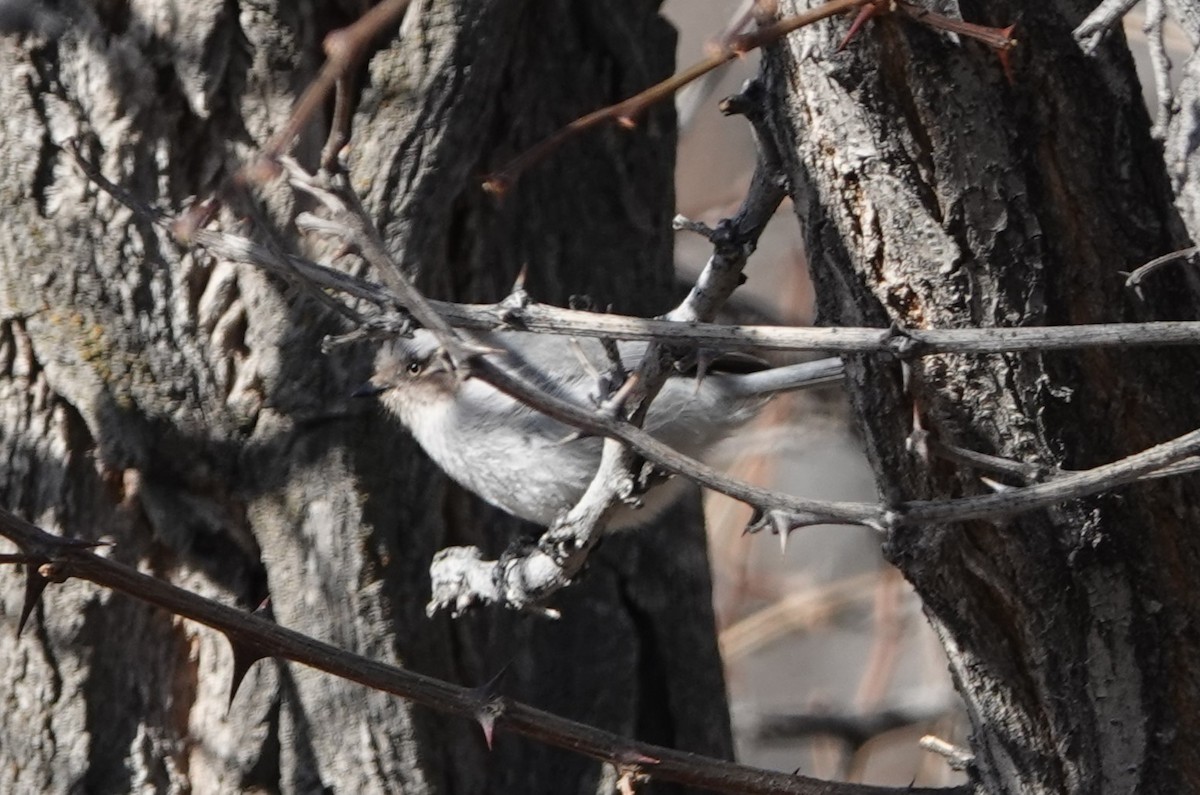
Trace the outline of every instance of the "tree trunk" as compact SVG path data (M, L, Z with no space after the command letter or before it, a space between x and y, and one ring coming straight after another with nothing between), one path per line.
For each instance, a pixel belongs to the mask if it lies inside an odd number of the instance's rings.
M1006 326L1195 318L1195 284L1182 269L1154 278L1144 303L1124 287L1124 272L1187 241L1123 38L1117 31L1092 58L1081 53L1070 33L1095 3L1055 0L1047 3L963 2L960 11L971 22L1002 26L1018 21L1010 82L998 57L974 41L957 42L894 14L875 22L843 52L834 54L849 20L827 21L789 37L765 55L772 119L802 224L824 324L912 327ZM1004 521L898 528L885 538L885 552L915 586L942 641L973 726L974 780L990 793L1186 792L1200 789L1200 682L1194 661L1200 653L1200 597L1193 583L1200 552L1200 480L1190 476L1146 484ZM942 442L1053 467L1084 468L1122 457L1200 425L1195 396L1200 357L1194 350L1137 350L1034 355L938 356L913 360L909 392L902 391L899 364L869 356L853 364L854 398L886 501L983 493L976 473L904 452L914 416Z
M490 609L460 621L425 617L430 559L443 546L475 542L501 552L518 528L446 481L394 423L346 397L366 376L370 350L318 355L321 336L346 330L319 305L263 274L178 247L160 230L91 186L59 146L69 138L138 201L177 209L213 191L277 129L317 68L323 34L349 21L345 3L158 2L131 4L61 3L61 29L0 39L3 67L0 169L5 230L0 236L0 452L0 502L46 528L70 537L112 540L112 556L200 593L252 609L265 600L278 622L369 656L474 687L503 672L499 692L623 734L719 757L731 752L702 528L694 499L647 532L608 540L578 584L561 595L559 623ZM480 176L578 114L624 97L670 74L675 37L652 3L466 0L456 3L413 2L399 37L390 37L366 68L352 142L352 172L397 256L435 297L496 301L525 265L530 289L540 300L563 302L577 292L631 314L660 312L669 305L674 124L670 107L658 108L633 132L610 130L575 139L498 201L480 191ZM489 753L476 726L298 667L266 661L254 666L226 714L233 657L217 634L80 582L51 587L22 641L0 646L0 792L178 792L609 792L614 775L579 757L505 735ZM236 209L255 220L253 235L298 250L290 219L299 208L281 182ZM3 577L4 614L15 627L23 590L16 574ZM311 166L326 131L317 123L302 132L295 153Z

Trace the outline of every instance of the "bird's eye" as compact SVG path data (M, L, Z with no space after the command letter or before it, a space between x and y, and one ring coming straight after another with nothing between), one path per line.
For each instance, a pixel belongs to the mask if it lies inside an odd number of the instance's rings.
M421 373L423 366L421 362L417 361L411 361L407 366L407 372L412 375L417 375Z

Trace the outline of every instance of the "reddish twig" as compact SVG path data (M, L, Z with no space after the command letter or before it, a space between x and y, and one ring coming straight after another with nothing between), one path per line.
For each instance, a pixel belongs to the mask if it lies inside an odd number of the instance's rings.
M349 126L349 75L360 61L372 39L385 29L399 22L411 0L383 0L349 26L333 31L326 36L324 46L327 58L319 73L296 102L286 123L268 141L258 156L244 164L215 191L217 197L226 197L233 191L251 183L261 183L277 175L280 170L278 161L291 147L296 136L325 103L335 87L341 87L329 136L322 154L322 164L327 165L333 161ZM173 224L172 230L179 240L188 241L215 216L223 199L210 199L195 204Z
M275 133L264 148L259 160L273 161L287 152L302 128L324 103L335 86L357 65L371 40L382 30L398 23L411 0L384 0L349 26L332 32L326 38L324 44L327 59L321 70L296 103L291 116L283 128ZM246 168L253 169L253 163Z
M956 18L947 16L903 0L899 0L894 8L911 18L933 28L953 33L977 40L1000 52L1005 52L1016 47L1017 41L1010 36L1016 25L1003 28L979 25Z
M774 22L754 32L732 36L715 48L709 57L623 101L589 113L571 122L544 140L522 153L484 181L484 189L495 194L503 194L527 168L544 158L572 136L611 120L627 127L634 126L636 118L649 107L672 96L677 90L719 67L756 49L775 42L797 29L876 1L872 0L831 0L818 8Z

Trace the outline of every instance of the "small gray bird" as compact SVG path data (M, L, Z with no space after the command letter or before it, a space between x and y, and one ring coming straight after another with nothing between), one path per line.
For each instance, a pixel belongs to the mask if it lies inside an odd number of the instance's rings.
M602 439L577 437L571 428L522 403L479 379L464 379L451 369L432 333L419 329L411 339L399 339L380 348L373 377L354 396L378 395L384 407L400 419L431 458L458 483L510 514L546 526L578 502L599 466ZM716 360L702 378L684 374L669 377L648 411L643 427L654 437L688 456L699 456L754 416L773 394L840 380L843 373L842 361L835 358L770 369L752 357L738 356ZM595 410L612 364L599 340L512 331L469 334L474 343L495 350L492 360L529 382L584 409ZM617 530L644 524L677 499L686 480L674 477L645 494L641 509L620 505L609 518L606 529ZM642 358L646 342L617 343L624 368L631 372ZM722 369L729 362L742 372Z

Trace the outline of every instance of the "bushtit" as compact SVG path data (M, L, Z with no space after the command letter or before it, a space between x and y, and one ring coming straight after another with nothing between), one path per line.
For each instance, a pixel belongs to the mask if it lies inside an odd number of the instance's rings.
M578 501L599 466L602 439L575 435L573 429L523 404L479 379L463 378L451 368L433 334L419 329L412 338L387 343L379 352L373 377L355 395L378 395L384 407L399 418L431 458L458 483L511 514L547 527ZM644 423L645 431L684 454L697 457L754 416L773 394L841 379L842 361L830 359L771 369L749 356L718 358L702 376L672 375L652 402ZM613 365L600 341L526 332L500 331L469 335L475 343L497 351L492 361L559 397L586 409L596 408ZM678 497L685 479L673 478L645 494L640 509L621 504L608 519L606 529L617 530L646 523ZM643 342L618 343L623 366L631 372L647 347ZM724 365L730 362L743 372L729 372Z

